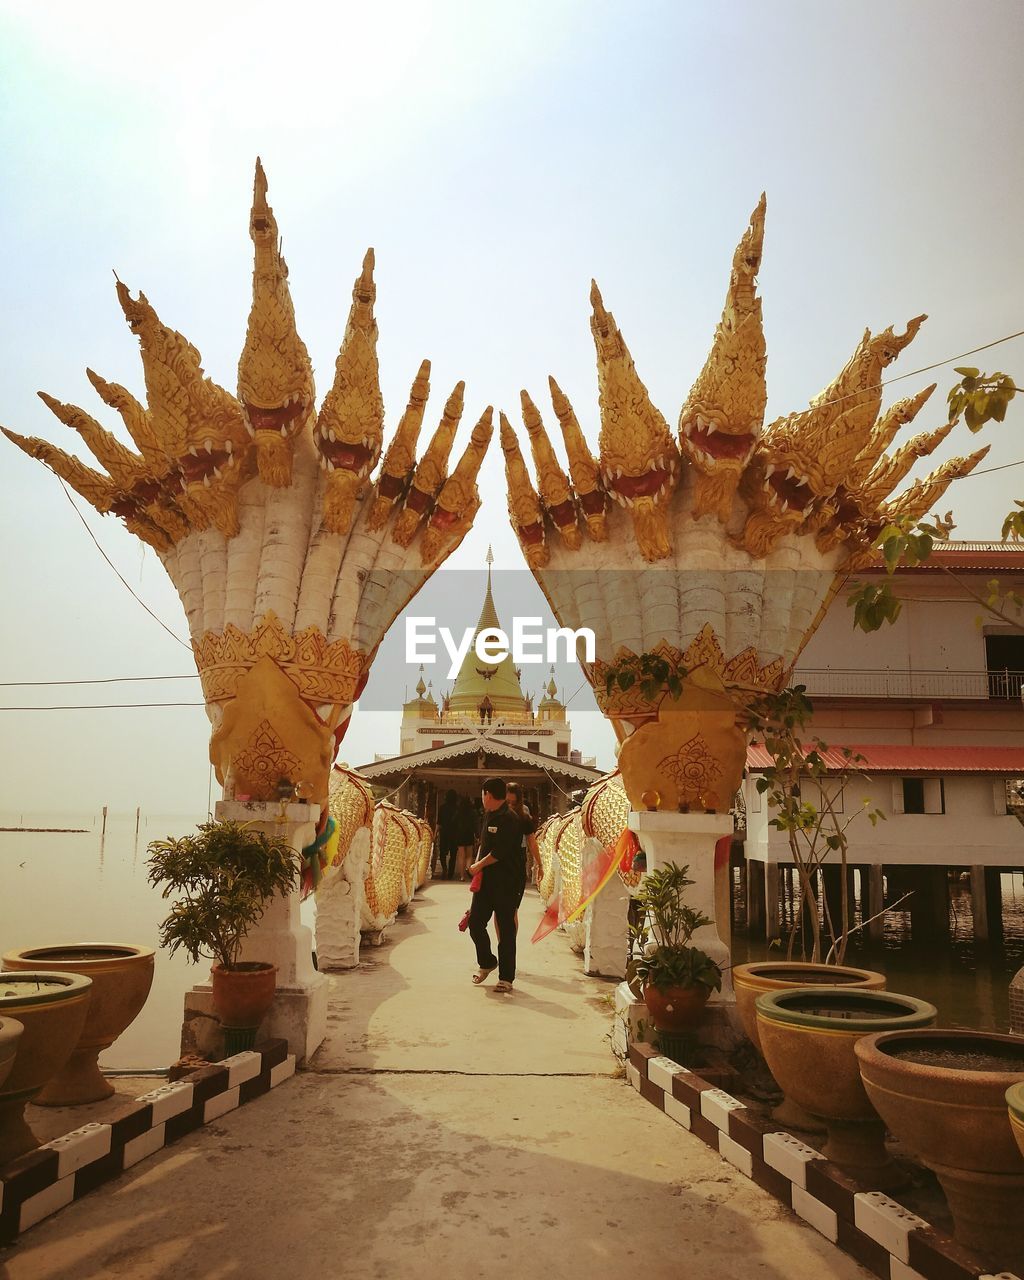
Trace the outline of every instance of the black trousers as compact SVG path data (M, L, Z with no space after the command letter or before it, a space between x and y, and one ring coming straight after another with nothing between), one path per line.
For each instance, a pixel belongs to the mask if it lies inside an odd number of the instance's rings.
M515 916L518 904L518 887L506 893L493 894L485 887L473 895L470 913L469 931L476 948L478 967L484 970L492 970L497 964L499 980L513 982L516 975L516 929ZM500 936L495 960L488 928L492 915L495 917Z
M442 872L445 878L451 879L454 873L458 849L458 840L456 834L442 834L439 841L440 861Z

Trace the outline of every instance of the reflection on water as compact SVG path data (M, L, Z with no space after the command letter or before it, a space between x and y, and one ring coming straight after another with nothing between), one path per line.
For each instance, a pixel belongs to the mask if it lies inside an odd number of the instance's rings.
M846 963L885 972L889 989L929 1001L938 1008L940 1025L1006 1031L1009 1025L1008 987L1013 976L1024 964L1024 876L1019 872L1002 874L1004 940L1001 944L980 944L973 938L973 914L969 883L957 880L949 882L950 940L912 940L909 910L887 911L883 939L873 945L853 934L845 958ZM762 939L747 937L738 923L733 927L733 963L785 956L785 948L771 947ZM784 890L780 900L780 918L784 932L792 918L793 898ZM737 878L733 919L745 920L745 907ZM855 900L860 901L859 873ZM857 909L854 924L859 924L862 917Z
M125 1069L163 1068L178 1058L184 992L208 977L208 965L192 966L181 953L172 958L158 947L158 925L169 905L146 879L146 847L151 840L189 833L206 815L108 814L104 830L103 814L0 814L0 827L70 828L66 831L0 831L0 950L77 943L127 943L158 948L153 992L138 1019L100 1060L103 1067ZM885 971L890 989L923 998L937 1005L943 1025L1005 1030L1008 1025L1008 983L1024 962L1024 877L1015 873L1002 876L1005 939L1001 945L988 947L974 943L969 885L950 883L951 943L911 941L908 911L888 912L883 942L871 947L852 939L846 962ZM779 956L779 950L733 929L733 958L736 963ZM735 919L746 918L741 893L735 893ZM312 924L313 903L303 907L303 923ZM783 901L784 919L793 906Z
M135 1022L100 1060L101 1067L127 1069L165 1067L178 1058L184 991L208 977L209 966L192 966L181 952L172 958L159 948L158 925L169 909L159 890L148 885L145 850L150 840L189 833L206 815L140 815L132 814L107 814L105 826L103 814L0 814L0 827L74 828L70 831L0 831L0 950L73 943L126 943L157 948L154 984L147 1004Z

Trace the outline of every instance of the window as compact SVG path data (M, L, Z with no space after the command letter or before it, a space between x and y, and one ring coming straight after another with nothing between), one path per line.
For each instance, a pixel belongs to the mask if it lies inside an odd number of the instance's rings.
M893 781L893 809L894 813L917 814L945 814L945 804L943 778L904 777Z
M1024 690L1024 636L1015 634L993 633L985 636L986 664L988 675L988 697L999 699L1020 699Z
M445 741L441 740L433 740L431 744L431 749L435 749L443 747Z
M564 741L557 742L557 756L561 759L568 759L569 750L568 743Z
M540 751L540 745L539 741L527 741L527 749L531 751L538 752Z

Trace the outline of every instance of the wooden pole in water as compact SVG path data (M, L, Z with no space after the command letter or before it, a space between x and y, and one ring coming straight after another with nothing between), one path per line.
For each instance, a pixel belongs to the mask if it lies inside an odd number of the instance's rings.
M108 812L108 808L105 804L102 809L102 822L101 837L105 835Z

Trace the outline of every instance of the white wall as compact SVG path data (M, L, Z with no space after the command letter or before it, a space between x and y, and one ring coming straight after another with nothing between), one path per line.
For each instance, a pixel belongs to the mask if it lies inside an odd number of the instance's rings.
M893 775L875 775L870 781L854 780L847 785L844 819L861 807L861 800L868 799L870 808L878 808L887 816L873 827L865 814L855 818L848 831L848 862L870 864L1024 866L1024 826L1013 815L997 814L994 784L999 781L990 775L959 775L945 778L945 814L902 814L893 812ZM754 776L745 782L748 812L746 858L759 861L791 862L787 833L770 829L763 799L756 797Z

